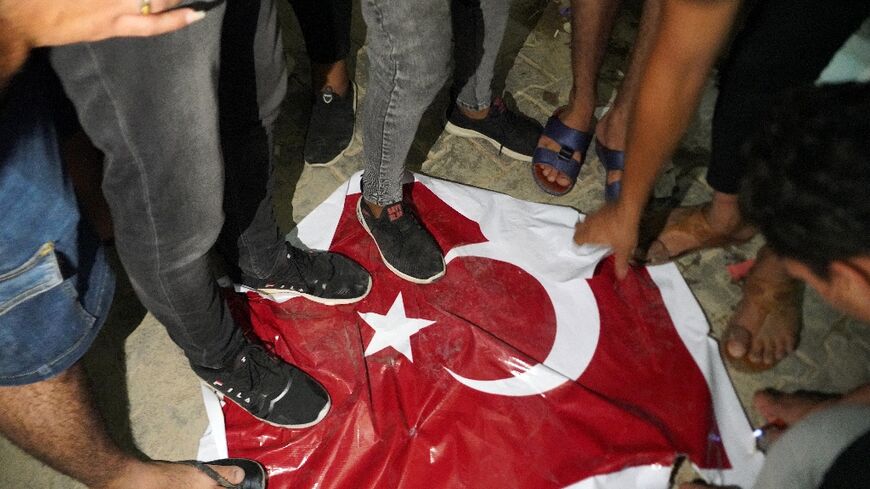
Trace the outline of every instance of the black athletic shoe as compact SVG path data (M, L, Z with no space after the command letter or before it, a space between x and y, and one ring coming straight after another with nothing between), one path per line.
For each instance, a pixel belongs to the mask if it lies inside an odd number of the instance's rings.
M329 411L331 404L329 395L318 382L296 367L281 360L268 353L259 345L247 344L234 360L232 365L223 369L212 369L194 366L193 370L210 387L238 405L260 420L274 426L290 428L307 428L321 421Z
M450 111L445 129L448 133L463 137L480 138L489 142L505 155L518 160L531 162L534 151L543 129L540 123L524 115L513 112L507 108L500 97L494 97L487 118L476 120L465 116L456 104Z
M354 303L364 298L370 291L372 284L371 277L363 267L354 261L340 254L316 250L304 251L287 243L287 257L289 266L283 273L264 279L242 275L243 286L264 294L294 294L322 304L333 305Z
M330 165L339 159L352 143L354 127L356 104L356 95L355 84L351 81L347 93L343 96L338 95L329 87L317 94L313 105L303 152L305 162L310 165L321 166Z
M432 235L422 226L410 207L401 201L385 207L379 219L374 216L361 196L357 206L357 214L359 221L373 239L386 266L398 276L413 283L423 284L430 283L444 275L446 268L441 250Z

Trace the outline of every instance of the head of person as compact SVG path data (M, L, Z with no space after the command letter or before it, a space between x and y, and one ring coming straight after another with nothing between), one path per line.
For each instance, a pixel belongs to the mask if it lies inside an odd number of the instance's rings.
M806 282L834 307L863 321L870 322L870 84L847 83L799 88L791 91L778 101L760 131L749 143L744 153L748 170L739 198L743 216L758 227L771 247L784 259L786 268L791 275Z

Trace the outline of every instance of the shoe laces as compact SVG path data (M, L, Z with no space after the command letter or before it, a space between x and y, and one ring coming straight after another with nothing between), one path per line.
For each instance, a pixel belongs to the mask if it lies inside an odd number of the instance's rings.
M262 385L263 379L267 377L267 374L272 373L273 369L270 363L274 363L268 353L260 345L249 345L245 350L239 361L239 365L235 366L233 374L233 385L227 387L224 391L224 396L230 396L237 402L243 402L248 405L252 403L251 394L255 386ZM256 354L256 350L262 353L262 358Z

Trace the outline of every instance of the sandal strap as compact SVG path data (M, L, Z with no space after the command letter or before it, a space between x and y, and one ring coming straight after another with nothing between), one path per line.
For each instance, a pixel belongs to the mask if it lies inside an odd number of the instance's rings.
M557 152L541 147L537 147L533 154L533 162L548 165L561 172L567 175L572 181L576 179L579 174L581 168L581 164L572 158L573 151L566 156L563 151Z
M178 463L188 465L196 468L215 481L220 487L230 489L239 489L241 486L230 482L213 469L204 463L196 460L185 460L177 462Z
M599 141L596 138L596 152L600 161L606 170L611 171L624 170L625 164L625 156L624 151L613 150L605 146Z
M621 192L621 181L618 180L613 182L605 184L605 188L604 193L606 202L614 202L618 199Z
M561 148L560 153L567 153L569 160L574 152L581 152L584 156L592 140L591 134L577 130L567 126L559 119L556 114L548 118L543 134L558 143Z

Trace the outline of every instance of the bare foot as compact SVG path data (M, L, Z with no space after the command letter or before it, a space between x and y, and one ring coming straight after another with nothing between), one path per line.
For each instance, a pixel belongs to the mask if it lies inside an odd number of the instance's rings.
M137 461L130 464L120 472L119 477L105 485L94 486L103 489L127 489L133 487L140 489L164 489L168 488L189 489L209 489L220 488L219 484L204 473L191 466L177 463L152 461L153 462L141 462ZM234 485L242 481L245 475L243 469L238 467L211 465L209 466Z
M661 264L685 254L699 250L743 243L755 235L755 229L744 223L740 216L736 196L717 192L712 202L705 205L676 208L671 212L663 229L647 251L647 261L651 264Z
M743 289L743 296L723 338L725 351L737 367L749 370L763 370L769 368L793 351L797 343L801 319L802 283L788 276L779 257L765 246L760 250L755 264L749 273Z
M564 173L557 170L549 165L537 163L533 163L539 182L543 184L549 183L548 187L556 193L564 193L572 184L572 180ZM584 121L581 119L572 115L566 108L559 108L554 115L558 117L562 123L571 128L579 131L588 133L593 126L593 122L588 119ZM561 147L558 143L543 133L538 140L538 147L542 147L558 153ZM572 159L579 164L583 158L583 154L576 150L572 155Z

